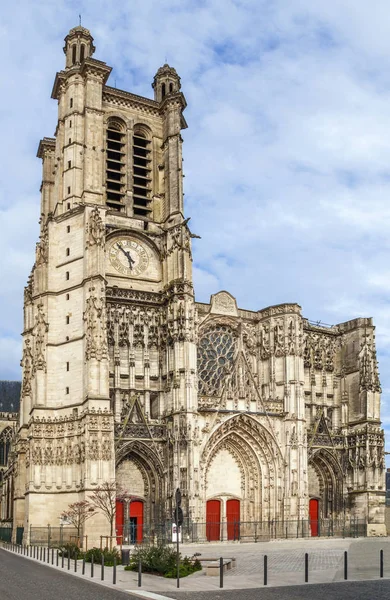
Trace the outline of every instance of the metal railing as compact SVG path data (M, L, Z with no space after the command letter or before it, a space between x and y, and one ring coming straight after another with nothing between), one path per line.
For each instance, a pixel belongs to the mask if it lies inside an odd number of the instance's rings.
M69 543L75 543L75 539L77 539L77 529L73 527L65 526L53 527L49 525L45 527L36 527L30 526L30 545L51 547L54 546L62 546Z
M193 543L217 541L245 541L260 542L278 539L292 539L316 537L329 537L348 538L365 537L367 532L367 524L365 520L353 519L323 519L316 521L306 519L292 520L246 521L231 521L193 522L186 519L181 528L181 543ZM122 539L124 544L163 544L172 543L172 521L161 523L144 524L140 526L132 524L130 529L125 527L117 529L118 545Z

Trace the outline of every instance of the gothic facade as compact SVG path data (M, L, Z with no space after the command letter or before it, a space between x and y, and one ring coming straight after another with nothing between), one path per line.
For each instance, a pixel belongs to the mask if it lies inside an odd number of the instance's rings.
M328 328L308 322L297 304L285 304L254 311L239 309L234 298L225 290L212 296L209 304L195 302L192 273L192 234L183 207L182 130L187 125L183 115L186 104L177 72L166 64L158 70L153 80L154 100L107 86L111 68L93 56L95 50L90 32L81 26L71 30L65 39L66 66L55 77L52 97L58 101L58 122L54 138L42 138L37 152L43 163L40 233L35 262L25 291L20 426L15 443L14 474L14 517L28 535L29 525L58 524L59 514L71 502L86 498L99 483L115 480L131 493L138 523L160 523L171 517L175 490L182 489L184 516L195 522L263 521L317 518L354 517L365 519L379 532L384 520L384 438L380 420L380 390L372 319L360 318ZM85 524L94 531L107 525L98 516Z

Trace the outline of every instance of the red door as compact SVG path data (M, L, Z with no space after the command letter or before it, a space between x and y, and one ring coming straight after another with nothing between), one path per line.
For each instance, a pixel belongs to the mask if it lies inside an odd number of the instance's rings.
M221 504L219 500L208 500L206 507L206 536L208 541L220 541L220 526L221 508Z
M118 500L116 502L116 526L117 544L121 544L121 541L123 544L123 540L122 538L123 534L124 522L124 505L122 501Z
M142 542L143 538L143 517L144 505L142 501L131 501L130 506L130 515L129 513L130 521L130 528L134 528L134 540L138 543Z
M240 517L240 501L235 499L229 499L226 504L227 526L227 534L228 540L235 540L239 539Z
M318 530L319 508L319 503L318 499L310 499L309 504L309 513L311 532L311 536L315 537L318 536Z

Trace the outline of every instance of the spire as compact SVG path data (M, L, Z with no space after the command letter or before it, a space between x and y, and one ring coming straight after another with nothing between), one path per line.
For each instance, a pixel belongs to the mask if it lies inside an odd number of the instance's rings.
M81 24L70 30L69 34L65 38L64 52L66 55L66 68L68 69L83 62L87 58L92 56L95 50L93 43L93 38L91 35L89 30L81 26Z
M161 67L158 70L154 78L152 85L155 95L155 101L161 102L167 95L178 92L181 88L180 79L175 69L171 67L166 63Z

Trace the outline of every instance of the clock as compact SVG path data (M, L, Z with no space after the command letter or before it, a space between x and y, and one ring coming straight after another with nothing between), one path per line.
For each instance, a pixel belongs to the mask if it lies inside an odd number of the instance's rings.
M135 238L127 237L116 238L111 244L109 248L109 259L112 266L120 273L127 276L138 276L143 274L149 266L149 255L145 246Z

